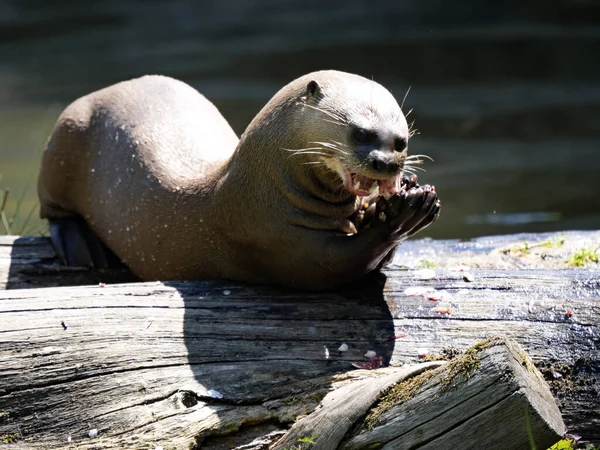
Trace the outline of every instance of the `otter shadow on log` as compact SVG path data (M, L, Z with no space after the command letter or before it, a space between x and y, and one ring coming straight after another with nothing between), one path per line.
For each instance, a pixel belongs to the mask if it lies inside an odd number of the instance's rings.
M353 370L352 362L367 363L365 353L372 350L387 366L395 346L393 317L383 294L386 278L379 274L343 291L305 292L224 281L197 281L114 284L104 277L105 285L82 279L70 270L50 269L57 263L47 239L33 238L20 240L11 262L11 286L40 288L0 290L0 325L6 345L0 345L1 411L0 434L27 448L72 448L132 448L151 443L169 448L188 448L197 441L203 448L234 448L269 433L283 433L299 417L314 410L332 387L371 372ZM9 257L15 237L0 239L0 249ZM28 260L33 268L36 257L43 276L21 264ZM0 258L4 262L3 277L8 273L9 258ZM60 275L61 283L49 282ZM345 343L348 351L337 350ZM99 436L90 437L94 429Z
M184 335L190 366L198 385L188 391L179 391L186 397L180 402L194 407L188 426L196 429L196 435L203 448L234 448L271 433L282 433L300 416L312 412L329 389L334 376L353 369L352 363L378 365L379 360L385 367L391 359L394 346L394 328L392 316L383 296L384 275L378 273L343 291L312 293L246 285L223 286L219 291L197 283L184 288L178 283L177 288L185 303ZM378 356L370 360L364 356L369 350ZM201 417L202 423L193 420L192 416ZM206 428L212 422L220 425ZM224 430L235 430L224 434Z

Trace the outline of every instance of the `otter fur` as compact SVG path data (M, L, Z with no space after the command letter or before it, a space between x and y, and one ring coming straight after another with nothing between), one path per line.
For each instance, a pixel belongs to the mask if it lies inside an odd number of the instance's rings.
M407 178L409 127L398 103L387 89L365 77L336 71L319 71L300 77L281 89L259 112L239 139L214 105L190 86L168 77L147 76L114 85L78 99L62 112L44 150L38 185L42 217L50 220L51 238L59 256L66 264L102 267L110 263L106 255L112 252L143 280L208 279L230 279L308 289L326 289L344 284L379 268L401 241L434 222L441 208L435 188L417 185L415 178Z

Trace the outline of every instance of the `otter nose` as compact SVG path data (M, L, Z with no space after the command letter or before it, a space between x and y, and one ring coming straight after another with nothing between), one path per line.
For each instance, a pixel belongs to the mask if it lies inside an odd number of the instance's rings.
M393 156L386 153L378 150L374 150L367 156L367 161L374 170L380 174L389 175L395 174L399 172L400 168L398 163Z

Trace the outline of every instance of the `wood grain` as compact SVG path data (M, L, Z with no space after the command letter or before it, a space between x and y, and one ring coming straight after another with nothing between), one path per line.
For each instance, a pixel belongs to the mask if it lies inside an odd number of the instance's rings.
M350 363L364 361L367 350L376 351L391 368L420 361L419 352L433 355L462 350L486 338L500 334L519 342L541 371L557 399L568 430L591 440L600 441L599 383L600 271L592 269L471 269L467 282L463 272L448 268L428 272L390 268L381 277L372 277L339 292L304 293L226 282L135 283L4 290L0 294L0 438L14 439L16 448L53 448L71 445L78 448L117 448L162 445L166 448L185 448L200 444L205 448L235 448L255 442L275 442L299 416L314 411L326 395L345 383L363 376ZM44 240L26 238L11 246L0 238L0 273L8 274L8 285L72 284L95 274L65 270L56 265ZM455 242L446 248L460 262ZM99 429L99 438L88 438L89 429ZM345 353L336 350L345 342L350 347Z
M416 379L398 385L385 396L378 413L370 422L370 426L355 433L339 448L343 450L358 450L377 446L383 450L421 448L425 449L478 448L496 450L530 448L529 428L537 448L548 448L561 439L565 429L560 413L541 374L535 369L521 347L513 341L502 339L489 339L468 350L466 354L433 372L425 373L420 384ZM403 401L394 402L400 395Z

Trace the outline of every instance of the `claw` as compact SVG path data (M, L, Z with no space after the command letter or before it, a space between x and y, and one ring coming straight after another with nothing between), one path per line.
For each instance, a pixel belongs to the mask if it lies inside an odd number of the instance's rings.
M428 185L418 186L416 176L403 179L402 191L388 199L381 198L377 203L377 210L380 218L385 217L380 223L384 223L393 230L392 232L396 239L402 239L413 235L433 223L438 217L441 205L434 186Z

